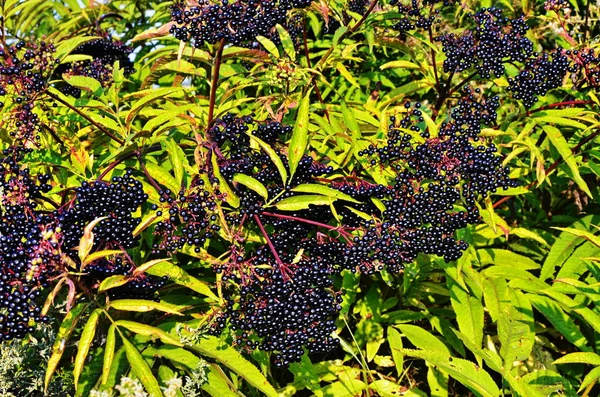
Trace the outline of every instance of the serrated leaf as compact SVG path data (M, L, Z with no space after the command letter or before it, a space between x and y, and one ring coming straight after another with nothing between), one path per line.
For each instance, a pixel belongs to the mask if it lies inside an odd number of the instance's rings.
M106 384L110 375L110 371L113 363L115 353L116 337L115 333L116 327L113 322L108 330L104 347L104 352L101 381L101 384Z
M96 328L102 309L95 309L90 315L87 322L82 331L78 344L78 349L74 363L73 372L75 389L77 390L79 379L81 374L92 342L96 332Z
M307 209L312 205L329 205L336 200L330 197L318 195L301 195L299 196L294 196L283 199L275 204L275 207L283 211L297 211Z
M184 178L184 164L186 161L185 154L179 145L177 145L173 139L167 139L163 142L165 150L169 154L169 159L174 176L176 185L183 186ZM174 193L178 193L178 191L174 191Z
M480 299L479 299L463 290L462 287L451 279L448 279L448 287L450 292L451 304L454 310L459 329L462 333L468 337L473 344L479 347L482 345L484 324L484 311Z
M542 266L528 257L508 250L502 249L488 248L486 249L480 249L476 251L479 258L479 262L483 265L493 264L499 266L517 266L523 270L537 270Z
M161 263L157 263L147 269L145 273L158 277L168 276L170 280L180 285L185 286L196 292L209 298L215 301L219 301L219 299L210 288L207 284L190 275L180 267L172 263L161 261Z
M81 269L83 269L85 264L86 265L96 260L107 257L107 256L114 255L122 253L122 251L120 250L101 250L103 251L98 251L90 254L86 256L82 263Z
M588 352L592 350L587 340L577 325L572 320L562 309L558 303L547 297L529 294L528 299L536 309L544 315L553 326L555 330L561 334L570 342L584 352Z
M151 102L164 98L171 95L175 93L182 93L184 92L183 88L179 87L165 87L161 88L141 91L135 93L136 96L141 96L141 98L135 102L132 106L125 119L126 124L130 125L133 120L140 111Z
M52 376L56 370L63 354L67 343L81 316L89 304L83 303L79 303L67 313L62 322L56 335L56 338L51 351L51 355L46 365L46 370L44 380L44 391L46 392Z
M569 364L576 363L587 364L596 366L600 366L600 355L592 352L573 352L575 353L570 353L563 356L554 361L552 364Z
M350 72L343 64L342 62L338 62L336 65L336 69L340 74L342 76L353 86L359 88L360 88L360 84L358 83L354 77Z
M284 27L278 24L276 26L280 39L282 45L286 53L291 60L296 60L296 52L293 41L289 33L285 29Z
M211 336L207 336L201 340L198 344L191 346L192 349L203 355L216 360L224 365L243 378L252 386L259 390L267 396L277 397L278 393L259 370L252 364L248 361L237 351L233 348L222 342L218 338Z
M543 128L552 143L570 169L573 176L574 181L589 197L593 197L593 196L586 183L581 176L579 170L579 165L566 140L558 128L548 125L544 125Z
M119 320L114 323L117 326L126 328L131 331L137 334L148 336L155 338L159 338L163 343L173 345L179 347L183 347L183 345L180 341L161 329L154 327L149 325L127 320Z
M271 146L257 137L251 134L248 134L252 140L258 143L262 150L267 154L278 170L284 184L287 180L287 171L280 157Z
M418 326L407 324L395 325L409 341L416 347L425 350L434 350L450 355L450 351L446 345L439 339L426 330Z
M298 109L291 139L289 144L288 153L289 159L290 181L294 175L298 165L304 154L308 145L308 134L309 118L310 98L311 90L309 90L300 102Z
M399 377L403 373L403 369L404 359L403 355L400 351L403 347L401 336L399 332L393 326L389 326L387 330L387 336L393 361L398 375Z
M179 315L183 315L178 309L183 308L180 306L171 304L164 302L156 302L147 300L137 299L123 299L119 300L114 300L109 303L109 307L118 310L138 312L148 312L154 310L162 311L162 312Z
M588 373L587 373L582 382L578 391L579 392L580 392L587 388L587 387L600 379L600 367L598 367L593 369Z
M157 380L154 376L149 366L135 346L124 337L122 337L124 347L127 358L131 366L131 370L143 385L147 393L152 397L163 397L163 395L159 384Z
M86 260L85 259L90 253L94 243L94 235L92 231L96 224L97 224L108 217L95 218L92 222L91 222L84 228L84 232L80 240L78 248L78 256L82 263ZM84 267L82 264L82 270Z
M167 170L160 166L153 163L149 162L145 164L145 165L149 173L156 181L170 190L175 194L179 192L182 186L177 181Z
M84 37L76 36L61 42L56 48L54 55L57 59L61 59L62 60L76 48L82 44L101 38L97 36L90 36Z
M498 320L503 311L506 306L511 304L508 293L508 285L504 279L493 277L491 278L484 278L482 287L484 296L485 306L494 322Z
M494 380L484 369L472 362L463 359L451 357L451 356L442 352L405 349L400 350L404 355L423 359L449 374L454 379L481 396L486 397L499 397L500 391Z
M129 277L125 275L115 275L107 278L102 281L99 286L97 291L100 292L106 291L106 290L119 287L128 283L129 281Z
M63 79L70 85L84 91L89 92L97 96L101 96L103 92L102 84L97 80L91 77L77 75L73 75L63 74Z
M515 320L507 313L502 313L497 323L498 329L498 335L501 345L500 354L504 360L505 365L505 373L508 373L512 367L513 362L527 359L530 355L533 348L535 335L531 330L529 325Z
M307 183L305 184L301 184L290 190L295 191L293 192L310 193L330 197L335 199L339 199L355 203L359 203L361 202L348 195L336 189L334 189L324 185Z
M251 190L255 192L260 196L266 201L268 200L268 192L265 186L261 182L254 178L250 176L244 174L236 173L233 177L232 181L235 183L239 183L245 186Z
M219 182L219 188L221 192L225 193L225 201L234 208L238 208L240 205L240 201L239 197L235 194L227 182L222 176L220 172L216 157L216 155L212 152L211 159L212 170L215 177Z
M279 51L274 43L266 37L258 35L256 39L271 55L277 59L281 57Z
M551 227L554 229L560 230L578 237L581 237L590 242L598 247L600 247L600 236L597 236L585 230L577 229L573 228Z

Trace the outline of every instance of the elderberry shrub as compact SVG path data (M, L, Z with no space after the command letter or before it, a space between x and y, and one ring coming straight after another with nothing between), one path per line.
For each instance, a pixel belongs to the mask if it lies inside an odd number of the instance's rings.
M312 3L308 0L239 0L231 2L227 0L222 0L215 5L207 0L202 0L192 7L187 7L183 2L178 2L171 7L171 19L174 24L170 29L170 33L180 40L191 43L197 48L201 47L206 43L214 44L222 40L235 45L254 45L256 36L274 37L273 32L276 25L288 26L290 19L290 11L295 8L306 8Z
M512 92L514 98L522 100L526 107L531 107L537 100L536 94L542 96L552 89L560 87L567 72L570 68L570 62L565 52L561 50L556 50L550 53L545 52L533 59L526 62L524 69L520 71L518 75L513 78L508 78L509 85L508 91Z
M10 134L18 144L24 145L29 142L35 142L39 128L39 116L34 112L33 99L37 94L44 91L47 86L47 81L58 61L52 56L55 50L54 46L43 41L38 41L31 39L17 41L14 45L0 44L0 106L6 113L9 109L13 116L8 119Z
M100 82L103 87L107 87L113 82L113 69L115 62L119 62L119 67L123 69L124 74L127 76L135 72L133 64L129 57L133 49L119 40L115 40L105 31L94 31L93 35L102 37L82 44L73 50L72 54L90 55L92 60L83 60L60 65L56 70L55 77L60 79L63 75L72 76L84 76L93 78ZM68 84L58 86L65 95L70 95L77 98L81 97L81 90Z
M593 88L597 89L600 85L600 52L595 52L594 49L586 48L581 50L567 51L567 55L571 57L572 62L570 71L573 73L577 87L587 86L589 88Z
M492 7L480 11L471 15L475 27L460 34L448 33L438 38L442 45L442 49L446 56L444 63L444 72L449 73L462 72L474 67L481 78L487 79L493 74L499 78L505 71L504 62L525 62L533 53L533 43L525 36L529 28L522 16L516 19L508 19L502 15L502 10Z

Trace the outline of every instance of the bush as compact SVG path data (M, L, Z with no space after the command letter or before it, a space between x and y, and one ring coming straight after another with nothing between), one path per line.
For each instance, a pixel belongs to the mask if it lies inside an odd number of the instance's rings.
M262 395L500 396L596 395L600 376L599 257L600 194L599 115L600 54L597 45L599 6L561 1L502 3L420 0L307 2L303 0L245 0L209 2L108 1L99 4L44 0L36 2L14 0L2 4L0 52L1 137L4 146L0 160L0 334L3 360L0 383L3 395L143 396Z

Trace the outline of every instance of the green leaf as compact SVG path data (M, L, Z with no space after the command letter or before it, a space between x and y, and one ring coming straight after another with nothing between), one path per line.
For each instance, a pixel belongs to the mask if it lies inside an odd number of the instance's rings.
M96 260L109 256L122 253L124 251L118 250L101 250L103 251L99 251L92 253L85 257L86 258L82 261L82 265L81 268L83 269L85 264L86 265Z
M211 155L211 161L212 169L214 176L218 179L219 183L219 188L221 192L225 193L225 201L234 208L238 208L240 205L240 201L239 197L235 194L227 182L222 176L217 161L216 155L213 152Z
M566 232L575 236L581 237L590 242L598 247L600 247L600 236L597 236L585 230L582 230L573 228L569 228L553 227L553 229L562 230L560 231Z
M267 154L278 170L284 184L287 180L287 171L280 157L271 146L255 136L251 134L248 134L252 140L258 143L262 150Z
M600 367L598 367L593 369L588 373L587 373L582 382L580 386L579 391L580 392L587 388L587 387L595 382L599 379L600 379Z
M239 183L245 186L251 190L255 192L260 196L266 201L268 200L268 192L265 186L261 182L254 178L250 176L244 174L236 173L233 177L232 181L235 183Z
M148 312L154 310L158 310L167 313L179 315L183 315L177 310L183 307L171 304L164 302L156 302L147 300L135 299L122 299L109 302L109 307L118 310L138 312Z
M180 267L172 263L163 261L154 265L146 270L146 273L159 277L163 277L167 276L175 283L189 288L194 291L215 301L219 301L219 299L207 284L190 275Z
M529 324L514 320L508 313L502 313L497 323L498 331L498 335L501 345L500 354L504 360L504 368L505 374L509 372L514 362L526 360L530 355L534 345L535 332L531 332Z
M284 50L291 60L296 60L296 52L293 41L291 37L284 27L277 23L276 28L278 32L282 46L283 46Z
M70 85L84 91L89 92L97 96L101 96L103 92L102 86L100 82L93 78L85 76L73 75L63 74L63 79Z
M297 211L307 209L312 205L329 205L336 200L328 196L316 195L301 195L299 196L294 196L283 199L275 204L276 208L283 211Z
M507 250L503 249L486 248L488 249L480 249L476 251L481 265L485 265L492 264L500 266L513 266L517 265L521 270L534 270L538 269L542 266L526 256Z
M106 291L106 290L119 287L128 283L129 281L129 277L124 275L115 275L107 278L102 281L99 286L97 291L100 292Z
M258 35L256 39L270 54L277 59L281 57L279 51L274 43L266 37Z
M471 342L467 336L458 331L453 329L453 331L460 340L477 358L483 360L489 368L499 373L502 373L502 359L495 350L491 350L487 348L478 347Z
M558 128L548 125L544 125L543 128L550 140L572 172L574 181L589 197L593 197L593 196L586 183L581 176L579 172L579 166L576 159L571 150L566 140Z
M131 370L143 385L146 391L152 397L162 397L163 395L159 384L157 380L154 376L149 366L135 346L124 337L122 337L124 347L127 358L131 366Z
M113 322L109 328L107 334L106 340L104 348L104 356L102 370L101 384L106 384L109 378L110 374L111 367L112 367L115 354L116 337L115 335L116 327Z
M416 347L425 350L434 350L450 355L450 351L446 345L439 339L424 329L418 326L406 324L396 325L396 326L409 341Z
M119 320L114 323L117 326L123 327L137 334L148 336L155 338L159 338L163 343L181 347L184 345L177 339L161 329L148 325L132 321L126 320Z
M422 350L402 349L401 351L404 355L414 357L420 358L448 373L451 377L479 395L485 397L497 397L501 394L494 380L484 369L472 362L462 359L452 357L445 353L436 351Z
M310 96L311 90L308 90L304 98L300 102L293 131L288 150L290 174L290 182L295 172L298 165L305 153L308 143L309 110L310 106Z
M172 139L165 139L162 143L166 152L168 153L171 166L175 179L175 185L179 186L183 186L184 178L184 163L188 163L185 157L185 154L179 145ZM173 193L177 194L178 190Z
M103 217L95 219L85 226L84 231L79 243L78 250L78 254L79 258L83 263L88 255L89 255L93 247L94 243L94 234L92 231L93 229L98 223L107 218L108 217ZM82 263L81 269L85 268Z
M211 336L207 336L197 344L190 347L193 350L205 356L212 358L225 365L239 376L243 377L249 384L259 390L267 396L277 397L278 393L259 370L242 356L238 351L222 342L218 338Z
M451 305L454 310L459 328L462 333L468 337L473 344L479 347L482 345L484 324L484 312L481 300L464 291L461 286L449 278L447 283L450 291Z
M56 48L54 55L57 59L63 60L68 55L76 48L82 44L101 38L97 36L88 36L84 37L76 36L60 42L60 43Z
M391 68L410 69L421 69L421 66L418 65L412 62L404 60L397 60L393 61L387 62L380 66L380 69L383 70Z
M78 343L78 349L74 364L73 370L74 384L77 391L78 384L80 375L81 375L91 344L94 338L98 321L102 310L100 309L95 309L90 315L86 324L83 329L81 336Z
M588 352L592 350L587 340L578 327L556 302L549 298L537 295L529 294L528 297L533 306L547 318L556 330L562 334L567 340L584 352Z
M353 139L361 139L361 132L360 127L354 115L354 111L349 109L345 101L342 101L341 106L344 123L352 133Z
M339 199L355 203L359 203L361 202L344 193L336 189L334 189L324 185L307 183L305 184L301 184L295 187L291 190L295 192L310 193L330 197L335 199Z
M398 376L401 376L403 372L404 358L400 351L403 347L401 336L399 332L393 327L389 326L387 329L387 339L389 344L392 357Z
M172 193L177 194L181 189L181 185L166 169L159 165L155 164L151 162L147 162L145 165L150 175L160 184L171 190Z
M159 99L161 99L171 95L175 93L182 93L184 92L183 88L179 87L165 87L161 88L157 88L139 91L134 94L129 95L127 98L134 96L142 97L134 103L131 108L127 115L125 120L127 125L130 125L138 113L146 106L150 103ZM176 193L179 190L175 190Z
M46 392L51 378L57 368L65 349L66 345L82 314L89 304L83 303L79 303L67 313L62 322L56 335L56 338L51 351L51 355L46 365L46 370L44 380L44 391Z
M573 352L575 353L570 353L563 356L554 361L553 364L571 364L575 363L586 364L597 366L600 366L600 355L592 352Z

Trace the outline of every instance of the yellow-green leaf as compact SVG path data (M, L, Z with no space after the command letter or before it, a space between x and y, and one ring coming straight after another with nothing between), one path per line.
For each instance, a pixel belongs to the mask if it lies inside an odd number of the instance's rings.
M77 389L79 379L92 342L94 338L98 321L102 310L100 309L95 309L91 314L83 330L78 343L78 349L74 364L73 375L75 388Z
M157 380L154 376L149 366L135 346L124 337L122 339L127 358L131 366L132 371L141 382L148 393L151 397L163 397L163 395L159 384Z

